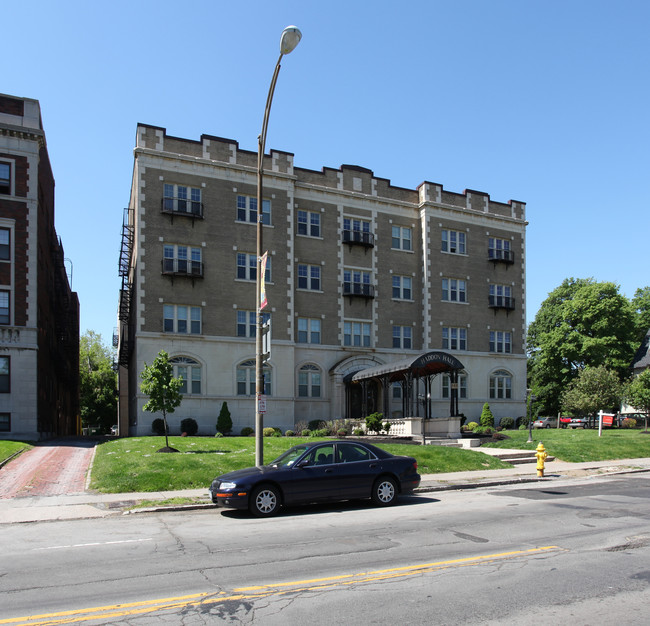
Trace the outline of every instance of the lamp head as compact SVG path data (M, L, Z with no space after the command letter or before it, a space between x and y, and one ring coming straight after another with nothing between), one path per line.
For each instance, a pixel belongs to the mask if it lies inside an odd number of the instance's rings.
M302 36L301 31L297 27L292 25L285 28L282 33L280 44L280 52L284 55L291 53L296 47L300 41Z

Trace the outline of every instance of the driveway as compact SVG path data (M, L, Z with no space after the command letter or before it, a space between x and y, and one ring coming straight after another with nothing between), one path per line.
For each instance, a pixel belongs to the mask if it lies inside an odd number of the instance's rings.
M60 438L37 444L33 449L23 453L0 469L0 499L35 496L70 495L85 492L86 478L94 453L97 441L85 438Z

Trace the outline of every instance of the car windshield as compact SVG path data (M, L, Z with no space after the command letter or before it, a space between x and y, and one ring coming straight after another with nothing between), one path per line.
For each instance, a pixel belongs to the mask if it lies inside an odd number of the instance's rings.
M290 449L268 464L269 466L276 467L291 467L299 457L300 457L307 451L308 447L307 445L299 445Z

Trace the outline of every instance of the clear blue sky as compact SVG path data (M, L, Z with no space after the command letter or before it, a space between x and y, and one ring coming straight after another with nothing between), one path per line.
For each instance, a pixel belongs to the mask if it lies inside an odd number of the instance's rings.
M282 28L295 23L304 33L299 47L283 60L270 120L267 147L295 153L295 166L318 170L347 163L363 166L400 187L414 188L426 179L451 191L482 190L498 201L519 200L527 202L527 317L531 322L547 294L569 276L616 282L627 297L650 283L648 272L650 109L650 4L645 0L435 0L221 1L117 0L57 1L10 2L3 9L2 40L4 59L0 92L39 99L56 183L56 226L73 269L73 285L81 301L81 330L96 330L109 344L116 321L119 285L118 264L123 209L129 202L136 124L141 122L164 127L172 135L198 140L202 133L238 140L242 149L255 150Z

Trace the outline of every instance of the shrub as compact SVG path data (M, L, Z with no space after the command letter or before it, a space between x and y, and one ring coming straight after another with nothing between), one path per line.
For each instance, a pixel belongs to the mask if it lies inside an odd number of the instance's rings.
M285 431L285 436L287 437L291 437L295 436L295 432L292 430L289 429Z
M227 402L224 401L221 408L217 421L216 427L217 431L225 435L229 434L232 430L233 425L230 412L228 408Z
M391 428L391 423L389 422L385 422L383 425L383 429L386 433L388 435Z
M483 406L480 418L480 425L483 427L494 427L494 417L491 411L488 403L486 402Z
M528 428L527 424L521 423L518 428L520 430L527 430Z
M323 421L318 419L314 420L309 421L308 425L308 429L312 431L322 429L325 425Z
M365 434L362 428L355 428L353 431L353 435L359 437L359 436L363 436Z
M216 438L219 438L224 436L221 432L217 431L215 435Z
M506 429L510 429L513 428L514 424L514 419L511 417L502 417L499 424L502 428Z
M365 417L366 430L370 432L380 433L382 429L382 422L383 414L375 412Z
M187 436L193 436L197 434L198 430L198 425L195 419L191 418L186 418L181 421L180 425L182 433L186 433Z
M266 437L270 437L277 436L277 432L275 428L273 427L265 427L263 430L263 436Z
M474 432L477 427L479 426L477 422L471 421L473 422L469 422L466 427L468 431L473 432Z
M152 423L152 432L159 436L165 436L165 421L161 418L155 418ZM167 428L168 434L169 432L169 428Z
M309 436L312 437L325 437L329 435L329 429L325 428L323 429L312 430Z
M637 424L636 420L632 418L626 418L621 422L621 427L626 428L635 428Z
M336 435L339 437L345 437L348 435L348 431L346 429L342 428L339 428L341 429L337 430Z
M241 436L246 437L254 435L254 428L248 426L241 429Z
M308 437L311 435L311 431L308 429L303 429L301 432L301 436L304 437Z
M493 434L494 430L492 427L488 426L479 426L474 429L473 433L477 435L489 435Z

